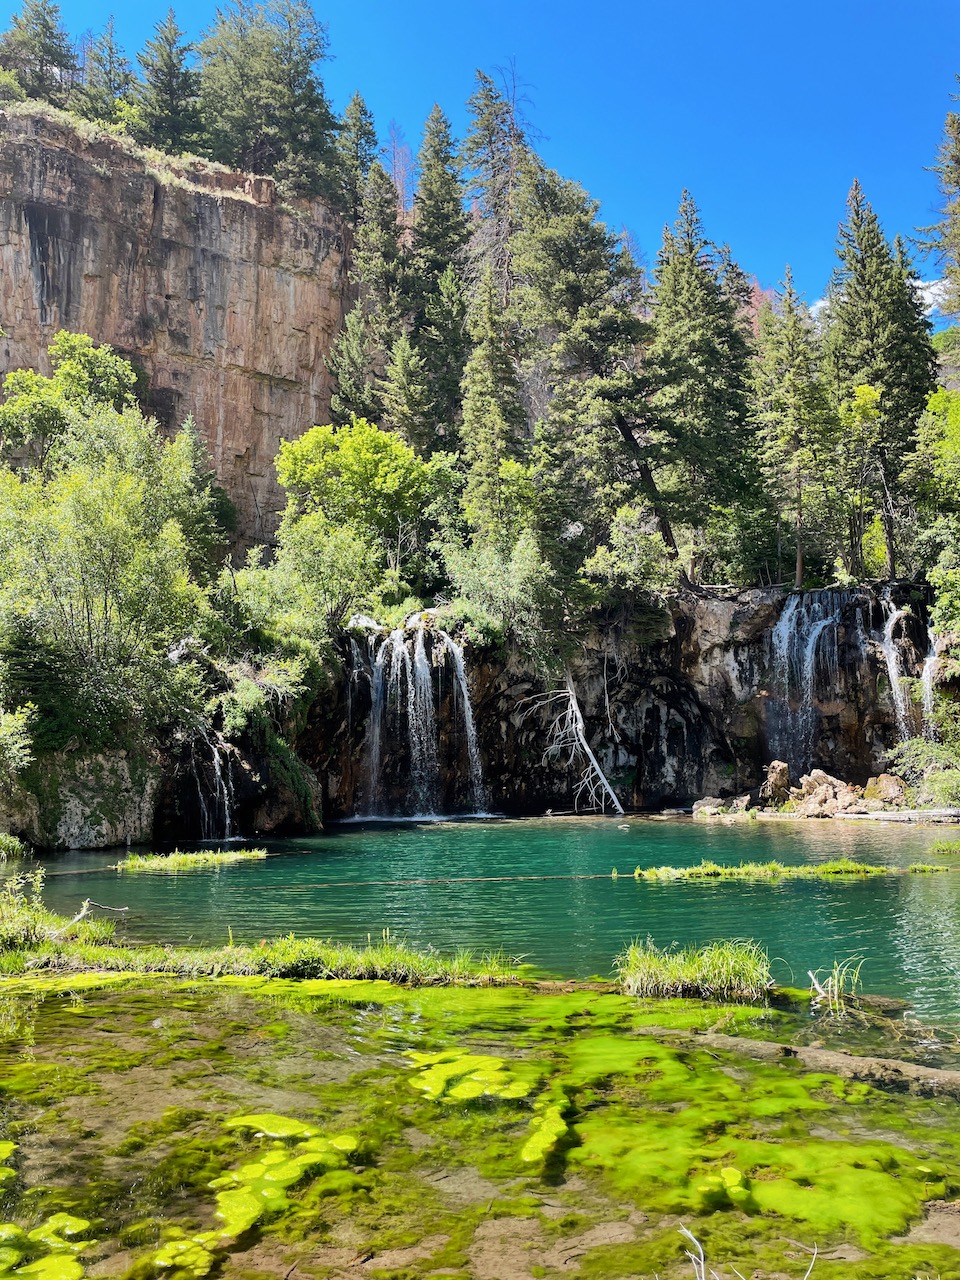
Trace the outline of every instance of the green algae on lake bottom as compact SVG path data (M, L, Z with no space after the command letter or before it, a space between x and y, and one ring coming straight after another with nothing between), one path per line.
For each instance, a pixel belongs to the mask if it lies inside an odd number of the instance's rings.
M374 982L231 979L194 981L97 978L7 982L4 1001L22 1004L22 1017L0 1019L0 1130L7 1139L0 1269L45 1280L78 1280L83 1267L104 1275L191 1280L208 1275L340 1277L356 1257L373 1277L565 1275L667 1278L690 1275L676 1229L678 1214L704 1244L712 1264L757 1276L802 1276L810 1260L800 1246L821 1249L813 1277L960 1277L960 1250L914 1231L928 1203L960 1195L960 1127L955 1103L886 1096L864 1084L657 1039L652 1024L689 1032L722 1024L724 1031L787 1040L801 1028L795 1014L683 1001L648 1003L588 990L543 994L520 988L408 990Z

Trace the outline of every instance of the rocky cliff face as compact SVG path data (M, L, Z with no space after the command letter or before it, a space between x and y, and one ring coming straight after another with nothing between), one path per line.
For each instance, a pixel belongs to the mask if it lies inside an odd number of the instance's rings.
M796 776L816 766L861 784L882 769L887 750L901 737L921 732L922 719L906 685L919 679L929 647L924 599L905 586L880 593L861 589L786 596L782 590L681 596L668 611L605 622L589 634L569 666L588 741L625 807L652 808L687 803L704 795L733 796L758 785L771 758L787 758ZM490 807L500 812L527 813L574 806L584 763L567 749L550 752L551 732L566 707L516 652L467 649L466 663ZM336 817L364 811L369 764L370 663L359 646L344 646L341 692L318 704L300 749L320 778L326 815ZM387 812L408 812L412 752L404 723L405 685L397 686L394 731L382 736L380 777L387 787ZM449 709L449 679L438 666L434 678L440 776L435 793L462 810L462 793L445 761L457 761L457 724Z
M97 342L108 342L145 369L150 384L150 409L168 427L192 413L208 444L218 476L237 506L245 540L262 541L272 534L281 497L271 464L279 443L326 419L330 389L323 359L341 322L344 281L345 230L341 221L318 201L291 212L276 205L273 183L197 162L193 167L164 158L162 172L131 145L60 116L26 114L14 108L0 113L0 327L0 374L19 367L34 367L52 336L61 328L89 333Z

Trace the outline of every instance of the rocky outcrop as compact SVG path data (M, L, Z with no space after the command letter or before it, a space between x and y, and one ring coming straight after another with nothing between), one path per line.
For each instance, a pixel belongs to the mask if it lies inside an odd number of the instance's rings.
M638 608L631 618L599 619L569 663L588 741L625 807L656 809L710 797L726 807L739 796L741 808L793 799L821 810L873 804L860 788L881 773L887 751L898 740L905 715L918 733L920 715L904 694L899 708L892 694L891 662L899 677L918 677L928 645L924 598L907 585L878 592L865 589L819 593L811 611L781 589L720 593L685 593L660 612ZM487 789L492 809L515 814L576 807L585 762L569 750L550 751L551 733L565 709L561 680L548 685L515 649L472 648L463 643ZM326 815L337 817L356 813L365 778L370 692L369 672L345 643L342 653L343 676L331 697L319 701L299 747L320 778ZM409 749L401 728L381 742L383 776L401 814L409 778ZM792 777L815 778L818 770L847 779L857 789L813 798L807 791L791 796ZM794 751L773 783L778 794L760 798L769 760L777 758L784 741ZM453 717L445 706L451 691L436 671L435 694L438 722L452 734ZM440 788L452 811L461 808L454 776ZM799 643L786 644L786 626L800 627Z
M238 507L242 534L249 543L270 538L282 499L271 464L281 440L295 438L328 415L329 381L323 360L341 323L346 229L340 219L317 201L290 211L278 206L272 180L239 174L202 162L179 162L151 153L57 113L34 114L13 106L0 113L0 370L37 366L52 336L61 328L89 333L97 342L108 342L143 368L149 383L149 408L167 428L192 413L209 448L218 477Z
M0 830L12 830L30 844L44 849L99 848L149 841L152 836L156 802L162 774L161 758L120 751L88 755L61 752L39 758L28 770L20 786L0 804Z

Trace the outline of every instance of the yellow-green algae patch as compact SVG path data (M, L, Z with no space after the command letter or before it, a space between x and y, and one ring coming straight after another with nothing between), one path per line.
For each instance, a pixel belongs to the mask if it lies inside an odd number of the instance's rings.
M83 1259L133 1249L132 1280L200 1280L229 1262L231 1275L262 1270L245 1258L253 1245L277 1256L274 1274L335 1247L345 1231L375 1277L377 1258L435 1239L428 1259L398 1264L383 1275L470 1274L472 1251L488 1247L493 1222L526 1222L533 1267L551 1275L550 1251L639 1212L633 1241L583 1248L578 1274L609 1277L687 1275L673 1214L691 1225L720 1274L736 1265L745 1274L802 1276L808 1261L795 1242L827 1252L844 1242L867 1255L819 1260L813 1279L960 1275L960 1252L942 1244L892 1244L921 1218L925 1202L960 1196L960 1114L953 1102L895 1098L833 1076L657 1039L653 1026L689 1032L721 1025L726 1033L787 1039L800 1025L795 1014L687 1001L645 1003L582 989L548 996L528 989L407 989L371 982L236 979L143 981L87 987L79 1013L68 982L17 983L22 1016L5 1021L0 1036L0 1131L18 1139L6 1158L34 1170L53 1152L64 1172L57 1181L4 1187L12 1236L0 1237L0 1266L16 1276L48 1258L62 1260L26 1274L78 1280ZM70 1236L57 1212L94 1225L100 1246ZM311 1262L308 1273L322 1280L337 1267Z

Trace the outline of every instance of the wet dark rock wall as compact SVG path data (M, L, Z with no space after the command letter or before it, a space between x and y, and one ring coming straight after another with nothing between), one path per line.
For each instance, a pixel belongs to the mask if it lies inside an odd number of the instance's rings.
M639 609L636 616L600 619L573 654L570 666L589 742L625 808L653 809L685 804L704 795L736 795L761 783L765 765L784 748L784 732L804 714L810 722L809 755L790 761L798 772L815 766L859 784L880 771L899 734L881 638L892 611L908 608L895 626L898 661L907 680L918 680L928 645L925 593L907 583L884 589L834 593L825 609L836 609L816 651L807 707L795 678L785 685L777 672L774 630L789 597L780 589L683 595L658 616ZM497 812L522 814L573 808L584 761L549 752L551 726L564 704L556 697L557 683L546 682L515 650L471 648L464 649L490 807ZM335 818L367 811L369 683L346 643L341 654L345 674L334 694L318 703L297 749L319 778L325 815ZM398 718L382 738L383 778L395 813L405 813L409 755L404 725ZM463 811L462 764L454 743L441 751L445 812ZM440 697L437 710L441 736L453 720ZM920 732L920 712L909 702L910 731Z

